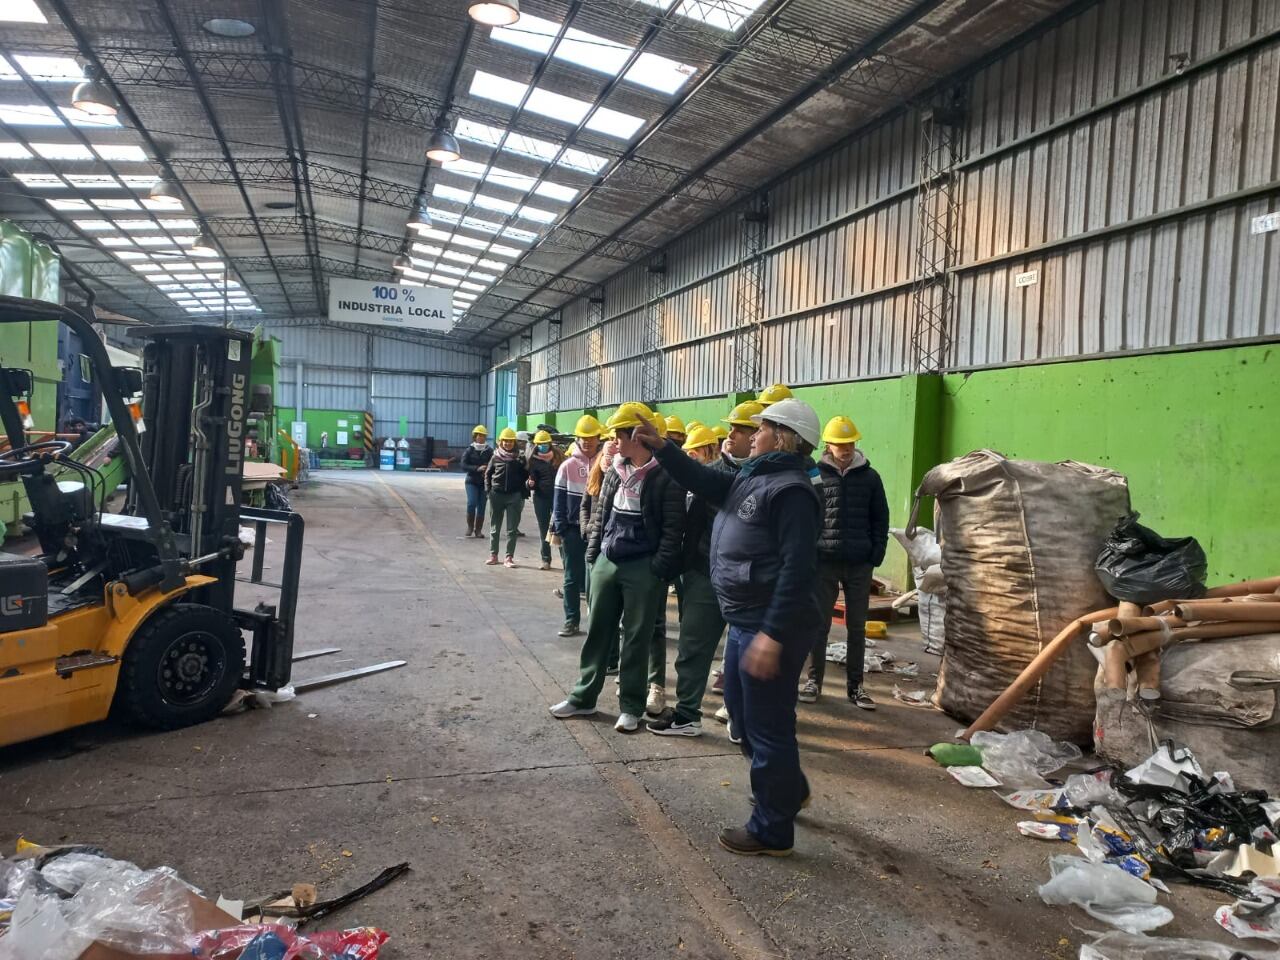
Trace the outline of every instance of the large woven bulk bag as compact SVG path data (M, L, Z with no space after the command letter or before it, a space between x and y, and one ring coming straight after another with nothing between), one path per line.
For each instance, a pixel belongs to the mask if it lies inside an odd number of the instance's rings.
M916 495L938 498L943 571L947 582L946 642L933 703L966 723L976 718L1016 677L1057 633L1077 616L1113 605L1094 572L1094 562L1107 535L1130 508L1126 478L1112 470L1076 462L1048 463L1011 460L998 453L983 449L934 468L923 479ZM1038 729L1057 739L1087 744L1091 739L1094 710L1093 680L1097 665L1082 641L1061 658L1001 723L998 730Z

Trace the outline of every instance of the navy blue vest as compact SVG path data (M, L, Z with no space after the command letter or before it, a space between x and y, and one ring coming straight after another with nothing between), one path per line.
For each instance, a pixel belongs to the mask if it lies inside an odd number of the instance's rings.
M810 477L797 470L783 470L744 477L740 475L715 519L711 545L711 579L725 619L731 623L757 619L750 615L734 617L752 611L762 611L769 606L773 586L781 564L770 529L773 502L782 491L798 488L809 492L816 513L821 507Z

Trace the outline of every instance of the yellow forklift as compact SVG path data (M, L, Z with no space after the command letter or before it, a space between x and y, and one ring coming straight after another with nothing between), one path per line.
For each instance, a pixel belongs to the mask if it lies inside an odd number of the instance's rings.
M0 417L10 448L0 453L0 481L21 478L32 510L23 520L39 540L39 555L0 552L0 747L106 718L113 707L142 725L166 730L202 722L219 714L239 687L274 690L289 683L303 532L302 518L294 513L240 505L252 336L233 329L196 324L142 328L131 333L143 341L143 368L115 368L89 320L74 309L40 301L0 296L0 323L61 321L81 337L119 438L119 453L127 463L129 486L121 513L104 511L108 491L95 471L67 457L72 445L59 439L27 444L21 407L33 388L30 370L0 368ZM235 605L237 580L279 590L278 602L239 610ZM268 528L285 544L279 583L262 580ZM236 575L246 553L241 526L254 532L250 576ZM136 421L129 401L141 394L142 417Z

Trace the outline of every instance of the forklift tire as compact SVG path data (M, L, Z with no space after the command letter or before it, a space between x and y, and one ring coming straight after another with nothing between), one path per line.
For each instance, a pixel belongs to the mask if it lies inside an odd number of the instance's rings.
M218 715L231 699L242 678L245 664L245 644L238 623L231 617L211 607L195 604L177 604L157 612L138 629L125 650L115 701L136 724L167 731L204 722Z

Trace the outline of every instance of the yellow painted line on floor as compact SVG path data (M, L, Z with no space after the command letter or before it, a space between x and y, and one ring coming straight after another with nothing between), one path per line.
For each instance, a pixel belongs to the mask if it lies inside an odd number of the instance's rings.
M658 802L600 734L598 724L572 721L556 721L545 715L548 722L563 723L603 779L628 808L669 869L668 875L677 879L718 932L728 949L743 960L771 960L787 955L710 864L710 860L696 848L690 838L667 816ZM549 705L564 698L565 691L525 645L498 610L476 589L398 490L375 473L376 480L399 503L410 524L435 555L442 566L505 645L521 669Z

